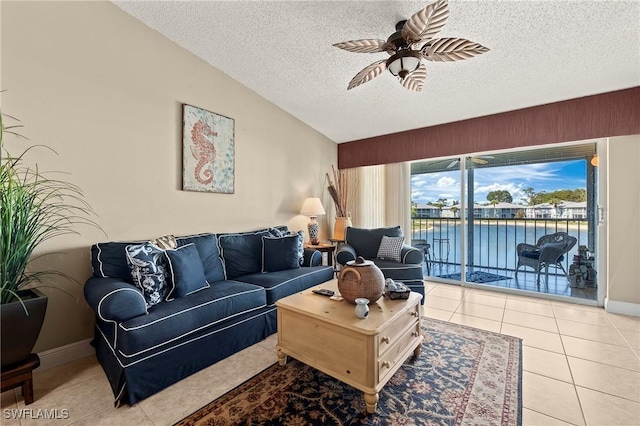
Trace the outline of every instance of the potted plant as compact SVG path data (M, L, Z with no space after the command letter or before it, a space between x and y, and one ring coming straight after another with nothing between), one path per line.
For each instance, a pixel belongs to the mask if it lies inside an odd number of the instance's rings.
M72 278L61 272L53 270L32 270L29 265L34 259L33 252L41 243L58 236L77 233L74 226L82 224L100 227L90 218L93 212L83 199L80 188L68 182L51 178L36 166L28 166L24 160L25 154L39 146L31 146L15 158L4 148L4 136L10 134L21 137L15 130L21 125L4 126L4 118L16 119L0 112L0 270L1 360L2 368L20 362L30 354L37 339L43 322L47 304L47 296L35 288L40 286L57 287L52 277Z

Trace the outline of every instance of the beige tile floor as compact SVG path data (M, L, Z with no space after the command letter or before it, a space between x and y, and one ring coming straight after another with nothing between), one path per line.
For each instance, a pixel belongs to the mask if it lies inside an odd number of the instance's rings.
M424 316L523 337L523 425L640 425L640 318L609 314L602 309L426 282L427 295ZM36 415L41 408L59 419L11 419L9 410L26 408L18 390L2 392L0 424L5 425L37 425L49 423L83 425L171 425L275 362L275 335L204 370L133 406L113 407L111 392L105 376L94 356L34 374L35 402L28 407Z

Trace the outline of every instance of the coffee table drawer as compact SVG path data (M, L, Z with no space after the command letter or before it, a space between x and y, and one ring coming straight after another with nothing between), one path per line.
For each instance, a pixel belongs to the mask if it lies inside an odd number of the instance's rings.
M398 364L402 364L407 357L419 343L421 339L420 330L420 324L417 320L414 324L405 329L391 346L385 351L384 355L380 357L378 362L379 380L383 382L388 374L393 373L397 370Z
M415 322L420 318L419 311L419 305L416 305L403 314L403 317L392 323L377 336L378 342L378 356L383 355L390 348L394 346L397 340L403 336L403 331L411 324Z

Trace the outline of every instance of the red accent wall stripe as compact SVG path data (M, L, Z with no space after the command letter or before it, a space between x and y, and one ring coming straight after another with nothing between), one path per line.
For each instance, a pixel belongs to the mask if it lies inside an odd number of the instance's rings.
M640 86L632 88L497 114L343 143L338 145L338 165L340 169L371 165L384 164L471 153L616 136L640 134Z

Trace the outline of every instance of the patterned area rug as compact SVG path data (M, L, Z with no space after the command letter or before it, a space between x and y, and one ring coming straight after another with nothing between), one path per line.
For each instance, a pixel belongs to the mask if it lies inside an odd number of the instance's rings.
M503 276L480 271L475 272L466 272L466 282L483 283L512 279L509 277ZM461 276L461 273L452 273L454 274L441 275L437 277L456 280L460 280Z
M521 425L522 387L521 340L517 338L423 317L422 328L425 337L419 358L409 358L390 380L380 393L377 413L367 415L363 393L291 358L285 366L273 365L221 397L182 420L177 425L456 425Z

